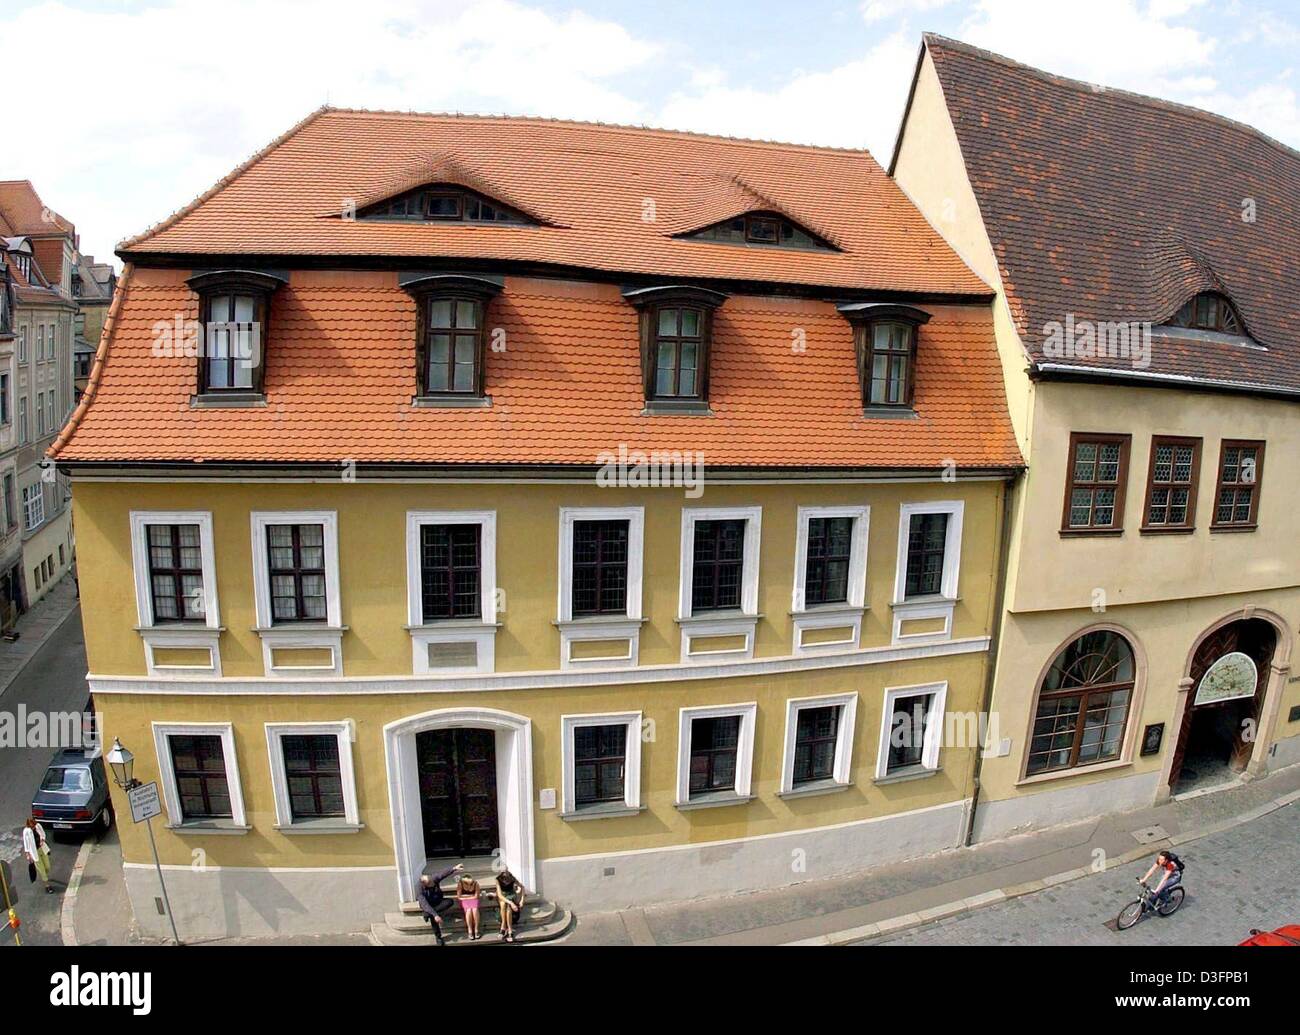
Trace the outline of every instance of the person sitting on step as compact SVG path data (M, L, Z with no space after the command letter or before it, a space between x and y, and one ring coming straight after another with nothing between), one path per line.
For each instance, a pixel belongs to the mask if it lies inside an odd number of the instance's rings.
M421 876L421 888L418 895L418 902L423 916L433 929L438 946L444 945L442 916L451 911L454 906L453 900L447 897L441 889L440 882L453 874L463 870L463 864L459 863L441 872L433 875L425 874Z

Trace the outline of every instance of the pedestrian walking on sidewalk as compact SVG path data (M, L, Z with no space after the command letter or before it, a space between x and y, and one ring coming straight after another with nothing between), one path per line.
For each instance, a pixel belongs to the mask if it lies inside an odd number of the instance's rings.
M50 879L50 852L43 827L33 818L28 818L22 832L23 851L28 861L29 880L35 882L38 876L44 884L45 892L51 895L55 890Z
M443 880L464 868L459 863L441 872L433 875L425 874L421 876L421 888L418 895L418 902L424 919L429 922L439 946L444 945L442 917L454 908L454 902L444 894L439 883Z

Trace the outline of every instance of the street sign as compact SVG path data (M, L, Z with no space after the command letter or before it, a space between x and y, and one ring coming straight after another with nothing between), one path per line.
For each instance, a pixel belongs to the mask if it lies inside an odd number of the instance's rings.
M127 794L130 803L133 821L139 823L161 814L161 807L157 783L153 782L130 789Z

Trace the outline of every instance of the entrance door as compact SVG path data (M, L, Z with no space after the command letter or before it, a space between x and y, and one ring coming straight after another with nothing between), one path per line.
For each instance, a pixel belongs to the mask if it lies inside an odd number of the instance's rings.
M1233 622L1205 637L1195 653L1189 675L1194 682L1185 709L1171 766L1170 787L1176 793L1221 782L1244 770L1249 762L1256 738L1258 717L1267 685L1270 665L1276 643L1276 632L1270 624L1257 618ZM1232 653L1245 653L1256 665L1256 683L1247 695L1195 704L1201 681L1217 661Z
M489 855L498 847L498 827L495 750L495 735L492 730L456 728L425 731L416 735L416 752L426 856L432 858Z

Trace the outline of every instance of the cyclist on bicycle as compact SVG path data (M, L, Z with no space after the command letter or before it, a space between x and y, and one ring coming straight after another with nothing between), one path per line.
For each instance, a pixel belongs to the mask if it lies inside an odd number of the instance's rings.
M1151 891L1153 900L1157 905L1167 900L1170 893L1181 881L1184 864L1175 854L1167 850L1162 850L1157 855L1155 861L1141 880L1145 885L1158 870L1161 874L1159 884Z

